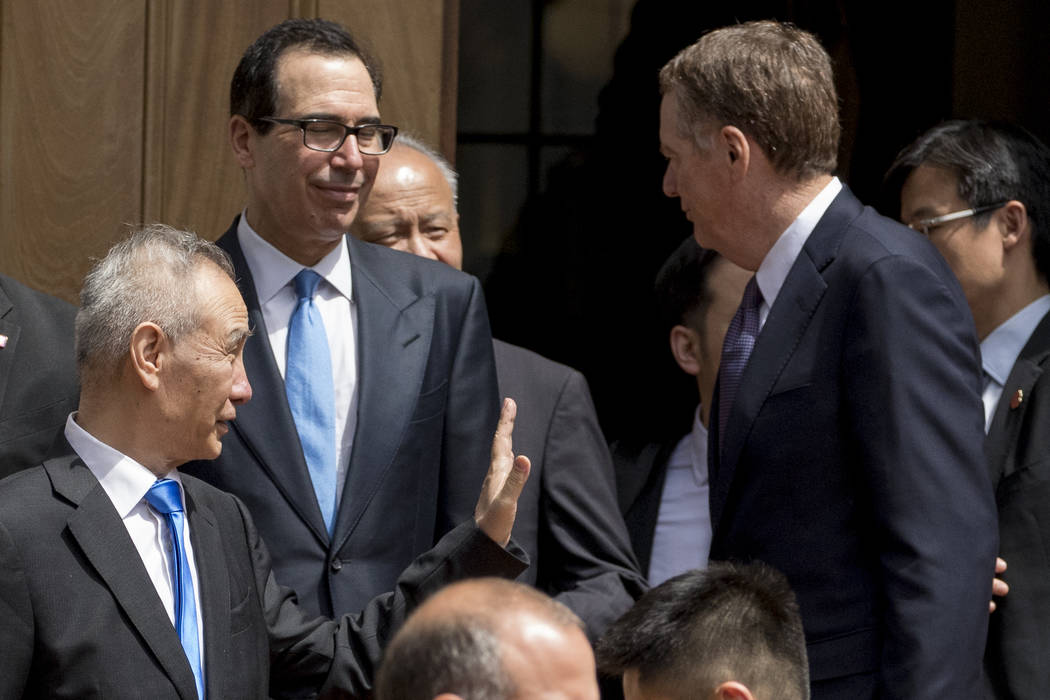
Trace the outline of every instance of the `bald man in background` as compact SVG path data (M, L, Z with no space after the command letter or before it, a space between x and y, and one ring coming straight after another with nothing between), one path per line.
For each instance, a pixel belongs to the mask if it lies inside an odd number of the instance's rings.
M500 395L514 398L519 406L515 432L515 447L532 458L532 476L519 501L514 538L528 553L533 565L519 579L557 598L582 618L592 639L628 608L645 589L616 501L611 459L595 414L586 380L579 372L516 346L493 340ZM364 240L436 260L461 270L463 257L456 206L456 174L442 157L417 139L402 134L385 157L370 195L351 228L351 234Z
M562 604L523 584L492 578L481 578L450 585L430 598L412 615L391 643L384 656L376 682L376 700L521 700L527 698L559 698L563 700L599 700L594 654L585 635L582 621Z

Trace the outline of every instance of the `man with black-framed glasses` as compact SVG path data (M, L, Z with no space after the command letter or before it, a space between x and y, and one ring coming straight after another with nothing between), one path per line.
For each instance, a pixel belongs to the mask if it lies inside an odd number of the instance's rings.
M389 589L405 566L471 512L488 463L487 437L496 429L498 401L491 337L481 288L476 279L448 267L352 239L345 235L371 189L379 166L398 130L382 122L378 105L381 88L377 64L341 25L318 19L292 19L267 30L245 52L232 78L229 139L246 184L246 207L218 242L232 257L255 332L244 347L245 367L257 400L237 415L219 460L189 464L186 469L245 501L272 553L277 578L297 591L301 604L311 612L332 616L359 608L377 592Z
M1050 205L1050 150L1024 129L1007 124L976 121L951 121L931 129L900 153L887 176L888 194L899 199L901 221L930 238L958 277L973 315L981 348L987 440L986 448L999 511L1000 550L1009 567L1003 577L1009 585L1009 594L1001 600L991 620L985 659L986 675L998 698L1050 698L1050 636L1050 563L1045 555L1050 545L1050 393L1045 376L1050 376Z

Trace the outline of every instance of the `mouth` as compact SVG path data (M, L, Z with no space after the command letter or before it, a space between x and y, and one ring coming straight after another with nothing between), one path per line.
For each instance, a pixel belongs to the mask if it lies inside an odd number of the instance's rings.
M361 187L357 185L323 184L313 184L313 186L325 200L340 204L351 204L357 201Z

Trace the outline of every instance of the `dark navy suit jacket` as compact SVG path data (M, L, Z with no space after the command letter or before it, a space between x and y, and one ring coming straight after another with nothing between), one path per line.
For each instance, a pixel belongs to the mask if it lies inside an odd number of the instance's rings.
M443 264L347 237L358 322L358 419L349 467L332 537L326 531L285 395L284 384L271 351L253 280L236 237L237 220L217 243L231 254L254 334L244 347L244 364L253 389L253 400L239 409L218 461L185 465L182 470L234 494L247 505L271 553L278 581L295 589L306 610L331 616L362 609L372 597L391 588L401 571L455 525L471 517L488 464L490 447L498 416L497 386L486 307L478 280Z
M757 340L730 413L723 445L714 430L710 439L712 559L762 560L785 572L797 595L805 627L814 698L971 698L979 694L997 530L995 507L983 453L983 413L979 393L978 347L970 313L957 282L940 255L924 237L865 208L845 187L818 223L790 271Z

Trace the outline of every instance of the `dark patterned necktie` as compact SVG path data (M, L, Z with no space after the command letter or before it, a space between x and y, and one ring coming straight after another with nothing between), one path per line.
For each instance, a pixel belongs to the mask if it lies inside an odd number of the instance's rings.
M763 299L754 275L746 286L741 303L729 326L723 345L719 370L719 452L724 448L725 428L739 387L741 378L755 344L759 331L759 309Z

